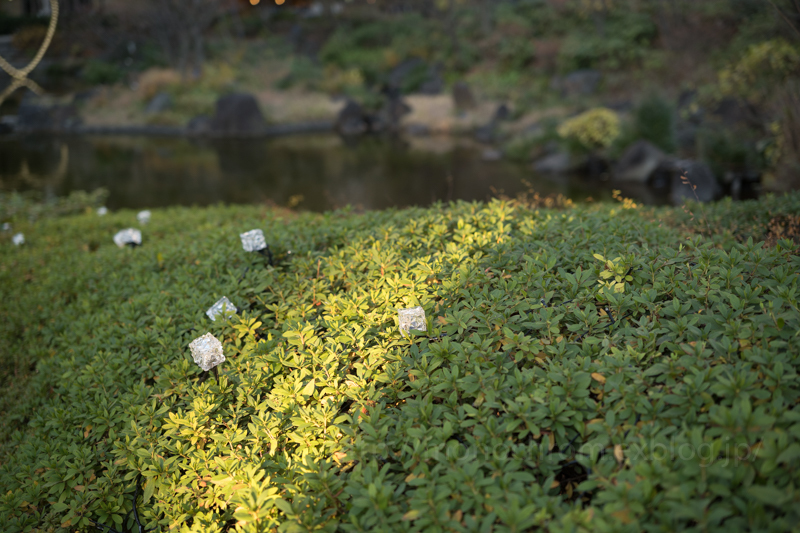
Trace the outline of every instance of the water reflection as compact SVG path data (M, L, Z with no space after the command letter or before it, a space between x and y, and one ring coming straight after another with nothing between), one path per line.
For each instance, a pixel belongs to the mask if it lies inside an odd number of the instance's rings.
M439 200L484 200L501 193L511 197L530 188L543 195L560 193L575 200L608 196L607 189L578 180L551 181L537 176L527 167L504 161L483 161L481 149L470 142L448 138L427 138L408 141L369 138L349 146L336 136L324 135L253 140L199 141L179 138L75 137L26 137L0 140L0 188L6 191L41 190L48 196L103 187L110 191L108 206L112 208L139 208L178 205L206 205L218 203L270 203L319 211L350 205L365 209L426 205Z

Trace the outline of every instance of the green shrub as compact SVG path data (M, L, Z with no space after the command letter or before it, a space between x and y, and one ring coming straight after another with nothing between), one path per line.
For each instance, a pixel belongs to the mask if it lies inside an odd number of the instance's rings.
M651 17L634 11L619 9L611 12L607 18L604 34L598 33L596 29L587 24L579 25L570 32L565 39L559 55L559 62L563 72L585 68L595 68L618 69L639 62L645 59L657 34L656 27Z
M767 248L760 242L771 214L799 212L800 194L705 208L713 233L705 237L678 232L664 222L674 220L691 232L706 226L680 209L624 209L631 204L581 207L565 211L539 210L501 201L366 213L290 214L254 206L154 210L140 249L117 249L110 240L116 230L135 224L134 211L15 222L29 243L16 248L0 233L0 339L3 383L0 518L4 531L96 531L90 518L122 530L134 529L131 498L141 475L138 513L145 527L163 531L363 531L438 530L659 531L667 530L788 531L800 521L800 313L797 309L800 259L791 241ZM208 330L223 341L226 359L216 376L204 377L188 355L187 344ZM428 312L430 336L400 337L396 309L420 304ZM242 251L237 234L257 226L266 231L277 265ZM240 308L239 317L210 323L203 311L224 294ZM605 281L625 281L623 291L602 290ZM744 223L734 235L721 224Z
M533 43L530 37L526 36L513 36L502 39L498 53L503 64L507 69L514 70L522 70L534 60L536 51Z
M714 128L703 128L698 131L697 146L699 155L708 163L715 175L722 177L727 172L741 173L746 172L756 172L763 169L765 161L753 142L743 139L741 134Z
M763 102L774 93L775 88L785 82L787 78L800 72L800 47L789 43L783 39L775 39L751 45L743 57L720 72L719 77L720 88L723 94L731 94L747 98L757 102Z
M565 121L559 126L557 131L560 137L580 150L589 151L606 148L612 145L620 133L620 121L618 115L612 110L600 107L589 110Z
M292 59L289 73L276 83L276 89L287 89L294 86L313 88L323 79L323 69L311 59L305 56L297 56Z
M676 133L675 129L676 111L673 105L665 99L657 95L651 95L646 98L635 108L633 116L634 122L634 129L638 138L647 140L668 153L673 153L676 149Z
M7 193L0 192L0 220L7 221L18 219L31 220L76 214L103 205L108 196L108 191L104 189L99 189L90 193L79 191L71 193L68 197L55 198L47 202L43 201L42 194L37 191L33 191L22 193L15 192Z
M85 82L93 85L102 84L113 84L121 81L124 76L124 72L122 68L115 64L106 62L99 60L92 59L87 62L82 71L82 77Z
M348 25L341 25L320 50L319 57L324 63L346 70L356 68L361 72L368 84L374 84L380 82L388 71L403 60L413 57L419 57L430 60L441 59L444 49L441 34L433 22L427 20L418 15L409 15L390 19L355 21Z

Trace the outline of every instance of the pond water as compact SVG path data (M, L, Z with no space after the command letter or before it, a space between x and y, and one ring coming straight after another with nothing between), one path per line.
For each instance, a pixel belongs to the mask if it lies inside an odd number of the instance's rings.
M109 191L108 207L114 209L226 203L265 203L314 211L333 209L350 205L357 209L376 209L430 204L437 201L464 200L484 200L500 195L511 197L533 190L541 195L561 194L576 201L610 199L610 187L577 177L553 179L537 176L529 166L502 160L486 161L482 147L463 139L431 137L400 140L369 138L351 144L332 134L252 140L203 141L180 138L156 138L111 136L25 137L0 138L0 190L7 191L40 190L46 197L63 196L75 190L89 191L102 187Z

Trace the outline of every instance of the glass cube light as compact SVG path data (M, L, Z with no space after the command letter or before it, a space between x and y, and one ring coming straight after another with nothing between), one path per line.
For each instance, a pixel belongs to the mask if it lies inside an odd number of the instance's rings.
M240 234L243 249L248 252L256 252L267 248L267 246L263 231L260 229L256 229Z
M203 371L207 371L225 361L222 344L215 336L210 333L197 338L190 343L189 347L191 351L194 362L200 366Z
M137 219L139 223L143 225L148 223L150 220L151 216L151 212L148 210L142 210L144 211L140 211L137 215Z
M225 315L235 314L238 310L233 304L227 297L223 296L211 307L206 311L207 316L214 322L218 316L223 313L223 307Z
M7 231L11 231L12 227L12 226L9 222L5 222L4 224L3 222L2 228L4 232Z
M18 246L23 244L25 243L25 239L23 234L21 233L17 233L12 237L12 241L14 245Z
M129 228L120 231L114 235L113 239L116 245L121 248L127 245L141 245L142 239L141 231L133 228Z
M400 333L404 336L408 336L408 332L412 329L422 331L427 331L426 317L423 307L420 306L412 308L402 309L398 310L399 324Z
M100 216L104 216L108 213L108 209L104 206L97 208L97 214Z

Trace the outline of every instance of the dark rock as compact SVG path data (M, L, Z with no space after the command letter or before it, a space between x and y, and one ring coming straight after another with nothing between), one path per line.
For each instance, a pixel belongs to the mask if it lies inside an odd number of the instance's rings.
M689 200L697 200L701 202L709 202L718 198L721 193L721 188L715 176L708 166L703 163L690 160L679 160L671 162L671 188L670 197L673 205L680 205Z
M457 82L453 87L452 94L455 106L458 111L468 111L476 108L477 104L473 94L468 84L462 81L463 82Z
M411 109L402 98L401 90L391 86L387 85L383 87L382 92L385 98L383 105L377 114L368 118L370 128L373 132L388 131L396 132L399 128L402 117L411 112Z
M493 143L496 139L496 126L494 122L489 123L476 129L474 133L475 139L482 143Z
M17 116L13 115L8 115L0 117L0 134L8 134L13 133L16 128L17 124Z
M679 110L687 109L693 105L696 101L697 93L695 90L691 90L685 89L679 95L677 103L677 106Z
M210 127L213 134L252 134L263 132L266 127L266 122L254 96L244 93L233 93L221 97L217 100L215 114L211 120Z
M545 174L563 174L576 171L580 168L582 162L576 161L566 152L560 151L546 156L536 161L533 165L535 171Z
M664 160L666 156L662 151L648 141L640 140L635 142L626 149L620 158L614 169L613 174L614 179L618 181L631 181L641 183L646 183L652 174Z
M430 134L430 129L428 125L424 124L408 124L406 127L406 133L411 136L426 136Z
M350 137L365 134L370 130L370 117L364 110L361 105L354 101L349 100L339 113L334 124L335 131L341 135L346 137Z
M593 153L587 156L581 167L586 176L593 179L600 179L604 180L608 179L608 176L610 168L609 161L605 158L597 154Z
M164 92L160 92L154 96L147 105L145 109L145 113L150 114L155 114L163 112L171 108L173 104L172 96Z
M192 118L186 125L186 133L194 135L205 135L211 133L211 118L206 115L200 115Z
M680 150L689 151L695 149L697 137L697 126L690 123L678 127L676 131L676 141L677 145Z
M89 101L95 97L99 93L99 89L95 88L92 88L87 90L81 91L76 93L73 98L73 103L79 105Z
M745 101L729 97L721 100L717 106L711 113L712 116L727 126L732 126L740 124L750 126L759 126L759 114L757 109L753 106Z
M441 65L429 65L426 79L422 82L417 91L418 94L433 95L440 95L444 89L444 81L441 74Z
M476 129L475 134L476 139L480 142L489 143L496 141L498 123L509 119L512 113L506 104L500 104L496 110L492 118L489 123Z
M69 104L57 104L51 105L39 99L25 97L19 107L17 118L17 129L24 131L57 131L73 129L81 125L81 121L76 107Z
M630 100L616 100L618 101L613 101L606 104L605 107L619 113L631 111L633 108L633 102Z
M590 69L574 71L562 78L555 77L551 83L551 88L562 93L563 96L586 96L595 93L602 79L602 75L599 71Z
M511 116L511 111L509 107L504 103L498 106L493 116L492 121L495 122L499 122L508 120Z
M401 62L392 69L388 76L387 85L402 92L410 92L417 88L422 82L422 79L427 71L427 65L421 58L411 58Z
M503 155L502 151L495 149L487 149L482 152L481 157L483 161L497 161L502 159Z

